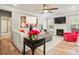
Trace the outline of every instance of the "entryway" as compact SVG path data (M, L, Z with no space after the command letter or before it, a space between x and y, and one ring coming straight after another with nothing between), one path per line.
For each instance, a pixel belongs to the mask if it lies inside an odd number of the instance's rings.
M6 38L11 37L11 17L3 16L1 16L1 38Z
M10 11L0 10L0 39L4 39L12 37L11 36L11 12Z

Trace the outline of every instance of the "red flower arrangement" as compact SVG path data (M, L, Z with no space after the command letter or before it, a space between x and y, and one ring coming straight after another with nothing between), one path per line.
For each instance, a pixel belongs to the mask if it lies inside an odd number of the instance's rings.
M32 30L26 34L30 35L28 36L32 36L32 40L34 38L35 40L35 37L41 32L37 30Z
M41 32L37 30L32 30L29 32L28 33L29 36L33 35L37 35Z

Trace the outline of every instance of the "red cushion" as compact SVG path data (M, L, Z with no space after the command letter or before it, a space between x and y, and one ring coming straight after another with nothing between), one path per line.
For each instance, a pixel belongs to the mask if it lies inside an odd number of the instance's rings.
M25 31L23 29L19 29L19 31L24 33Z

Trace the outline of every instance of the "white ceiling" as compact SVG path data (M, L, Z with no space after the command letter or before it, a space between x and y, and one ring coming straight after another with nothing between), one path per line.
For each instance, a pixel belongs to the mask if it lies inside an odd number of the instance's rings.
M53 13L51 14L58 14L71 12L75 11L79 11L79 4L47 4L48 6L48 8L52 8L57 7L59 9L57 10L52 10ZM42 10L34 10L37 9L42 9L43 8L42 4L15 4L17 5L11 4L2 4L4 5L12 8L16 8L27 12L31 12L37 14L41 14Z

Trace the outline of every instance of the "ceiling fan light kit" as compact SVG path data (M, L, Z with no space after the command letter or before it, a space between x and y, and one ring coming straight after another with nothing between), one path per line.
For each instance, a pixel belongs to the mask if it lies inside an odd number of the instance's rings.
M48 11L49 10L44 10L44 13L47 13Z

